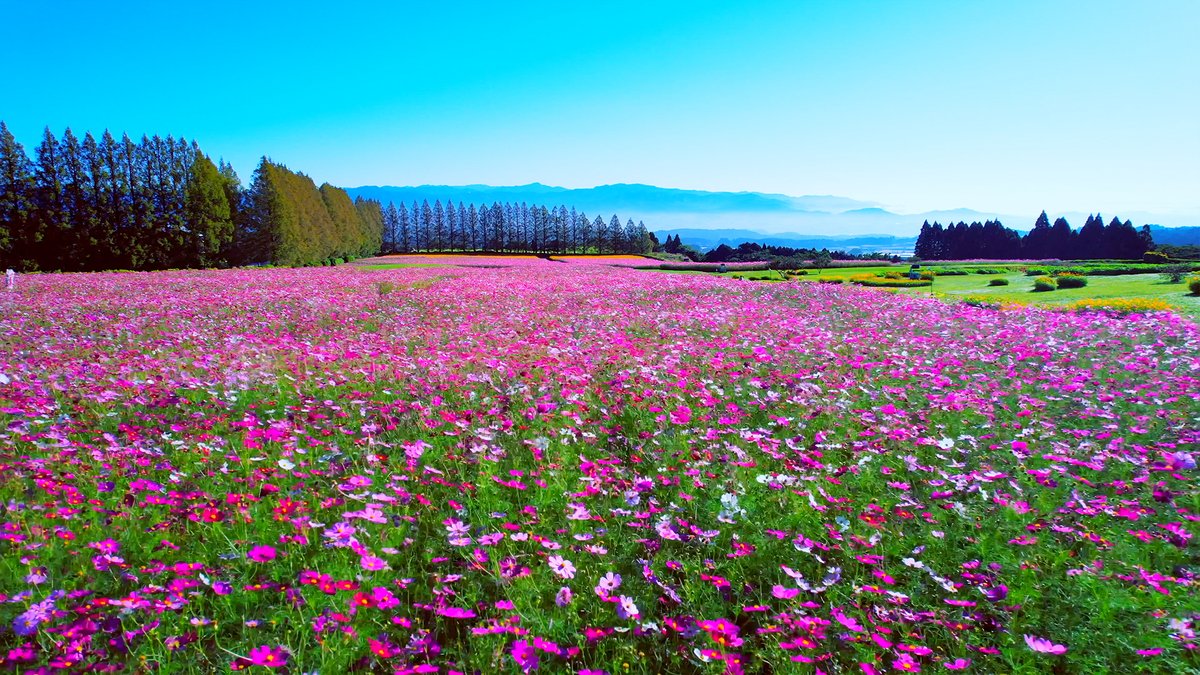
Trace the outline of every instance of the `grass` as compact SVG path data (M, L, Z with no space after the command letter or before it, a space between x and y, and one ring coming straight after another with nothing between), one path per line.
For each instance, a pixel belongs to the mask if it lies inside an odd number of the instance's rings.
M429 268L446 267L450 265L426 263L395 263L393 264L375 264L358 266L359 269L366 270L386 270L412 268Z
M1157 274L1088 277L1088 286L1079 288L1065 288L1044 292L1033 292L1033 279L1018 273L1001 275L1009 281L1009 286L988 286L988 280L1001 277L975 275L944 277L937 277L932 288L906 292L931 292L936 295L951 297L967 295L984 296L1003 302L1015 302L1054 306L1086 299L1125 299L1132 298L1162 300L1177 308L1181 313L1200 320L1200 296L1191 295L1184 283L1167 283Z
M1123 299L1132 298L1162 300L1179 310L1181 314L1200 321L1200 297L1190 293L1186 283L1167 283L1156 273L1115 276L1088 276L1088 286L1081 288L1062 288L1047 292L1033 292L1033 279L1010 265L1010 271L998 275L970 274L958 276L936 276L932 287L897 289L892 291L909 295L933 295L951 299L968 295L989 297L998 301L1055 306L1086 299ZM814 282L824 279L842 279L848 281L852 276L895 271L897 266L878 266L851 268L829 268L819 271L809 270L807 275L799 278L800 282ZM723 276L762 281L779 281L778 272L770 271L727 273ZM1006 286L989 286L990 280L1004 278L1010 283ZM708 274L705 272L671 272L689 274ZM972 265L959 265L964 269L972 269ZM977 266L995 268L995 264Z

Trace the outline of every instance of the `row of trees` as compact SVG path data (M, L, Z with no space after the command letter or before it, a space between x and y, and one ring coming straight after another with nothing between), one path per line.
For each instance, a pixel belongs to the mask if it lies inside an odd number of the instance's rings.
M378 201L360 199L352 201L344 190L326 183L319 186L309 177L263 157L256 171L251 186L243 198L244 211L238 221L231 262L237 264L270 263L287 266L313 265L373 255L381 249L385 215Z
M47 129L31 160L4 123L0 121L0 264L24 271L193 268L263 263L304 266L379 252L384 217L379 202L364 200L352 202L345 191L327 184L317 187L310 178L263 158L248 190L244 190L232 165L213 162L194 142L170 137L116 138L106 130L98 140L89 133L81 140L68 129L58 139Z
M118 268L140 269L212 265L219 260L234 231L229 198L238 194L238 179L229 165L216 165L195 146L184 139L144 137L137 143L126 136L116 139L107 131L97 140L88 132L81 141L68 129L59 140L47 129L32 161L4 123L0 122L0 256L5 264L24 270L92 270Z
M1044 210L1031 229L1024 236L996 221L951 224L944 227L936 221L931 225L927 220L923 225L915 247L915 256L927 260L977 259L1140 259L1145 252L1154 248L1149 226L1143 226L1139 232L1128 219L1123 222L1115 218L1106 226L1099 215L1089 216L1083 227L1075 232L1064 218L1058 218L1052 226Z
M652 252L656 242L643 223L634 224L630 218L623 226L617 214L607 221L599 215L592 219L574 208L510 203L482 205L435 201L432 206L426 201L410 205L389 203L383 211L382 251L404 253L419 251L480 251L554 253L627 253L640 254Z

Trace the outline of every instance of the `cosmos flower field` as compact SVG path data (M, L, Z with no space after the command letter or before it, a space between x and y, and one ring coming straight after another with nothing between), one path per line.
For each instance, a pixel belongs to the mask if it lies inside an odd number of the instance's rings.
M586 673L1197 672L1200 616L1197 463L1200 452L1200 328L1177 315L1080 315L1029 308L989 310L876 290L811 283L767 284L529 258L508 260L504 267L336 268L26 276L0 299L0 550L0 661L14 672Z

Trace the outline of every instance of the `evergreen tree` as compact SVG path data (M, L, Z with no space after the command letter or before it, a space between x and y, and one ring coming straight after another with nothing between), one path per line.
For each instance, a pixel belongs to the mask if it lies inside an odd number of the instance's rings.
M467 214L468 250L480 250L482 246L480 235L480 222L479 215L473 203L469 205Z
M345 259L359 255L362 250L369 248L365 225L358 210L345 191L324 182L318 189L330 222L332 236L325 258Z
M433 208L431 221L433 229L432 238L432 248L440 252L446 248L446 221L445 214L440 200L435 200L435 204Z
M608 233L610 238L609 249L611 253L620 253L624 248L624 230L617 215L615 213L611 218L608 224Z
M397 225L397 243L400 252L408 253L412 251L412 227L409 212L404 203L402 201L398 210Z
M227 253L234 237L234 227L226 191L227 181L218 168L208 157L198 152L193 161L186 188L185 211L186 235L187 233L185 261L188 266L210 267L228 264L223 256Z
M438 247L439 242L436 236L436 226L434 222L434 213L427 200L422 202L419 228L421 232L421 238L423 245L423 250L434 250Z
M611 239L608 226L601 216L597 215L596 219L593 222L593 227L597 254L604 254L608 252L608 248L611 243Z
M34 252L37 241L33 240L35 235L34 190L33 166L22 147L8 129L4 122L0 121L0 264L14 267L23 271L36 268Z
M352 253L356 257L367 257L376 255L381 252L383 245L384 215L381 203L376 200L359 197L354 201L361 223L360 229L361 235L358 249Z
M458 244L461 250L467 251L472 249L471 244L468 242L469 226L468 214L464 203L460 200L456 211L455 222L458 233Z
M506 247L509 234L508 225L506 221L504 209L498 202L494 202L491 208L490 221L492 229L492 239L491 250L498 251L503 251Z
M384 253L396 253L398 250L399 228L399 215L394 203L390 200L383 213L384 225L381 247Z
M1060 217L1056 219L1048 239L1042 251L1033 257L1040 258L1051 258L1066 259L1071 257L1076 243L1076 235L1065 218Z
M594 245L595 229L595 223L589 219L585 212L579 213L579 242L580 246L579 253L586 254L590 252L590 248Z
M1144 224L1139 233L1140 247L1143 252L1148 251L1155 250L1155 245L1152 234L1151 229L1149 224Z
M64 190L58 141L46 127L41 144L37 148L34 169L35 184L34 195L35 222L31 230L28 242L32 269L50 271L62 269L62 255L69 245L66 239L68 234L64 209Z

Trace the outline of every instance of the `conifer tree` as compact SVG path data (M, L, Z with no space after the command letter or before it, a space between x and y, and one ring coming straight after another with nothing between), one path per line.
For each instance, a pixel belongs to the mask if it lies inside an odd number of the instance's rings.
M382 249L384 222L383 208L380 201L358 197L354 203L361 221L360 231L362 235L358 248L353 254L357 257L365 257L377 255Z
M11 133L4 122L0 121L0 264L14 267L23 271L35 268L36 262L33 257L34 242L34 188L33 167L23 148Z
M227 181L218 168L205 154L197 153L193 161L186 186L185 211L186 250L181 257L187 266L210 267L227 264L225 257L233 240L234 228L226 190Z

